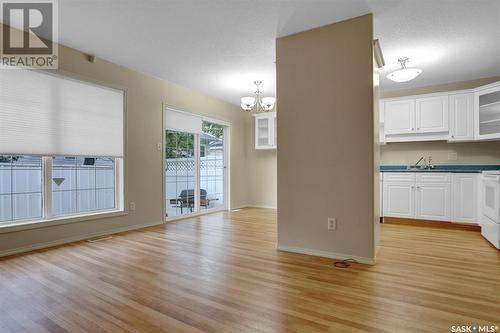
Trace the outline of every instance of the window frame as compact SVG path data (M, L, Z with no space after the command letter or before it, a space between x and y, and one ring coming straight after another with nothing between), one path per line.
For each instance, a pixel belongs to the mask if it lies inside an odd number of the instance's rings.
M50 193L52 191L50 182L45 181L48 176L44 158L52 159L52 156L42 156L42 219L32 219L18 220L8 224L3 225L0 222L0 234L32 229L68 224L128 215L129 211L128 206L124 203L128 202L127 187L126 181L127 177L127 170L126 166L127 156L127 99L128 91L126 87L88 78L77 74L66 72L46 70L38 70L50 75L82 82L89 84L122 91L123 93L123 131L122 135L123 145L123 157L114 157L115 161L115 209L111 210L91 211L72 215L56 216L49 217L45 215L49 202L52 210L51 196L47 196L47 191L46 187L50 187ZM15 153L2 152L3 154L16 155Z
M57 225L74 222L79 222L114 216L120 216L129 214L124 209L125 196L124 187L124 158L114 158L115 192L115 207L110 209L94 210L56 216L52 215L52 181L52 168L53 156L41 156L41 179L42 195L41 202L42 214L41 218L35 218L15 220L7 223L0 223L0 234L15 231L43 227L51 225Z

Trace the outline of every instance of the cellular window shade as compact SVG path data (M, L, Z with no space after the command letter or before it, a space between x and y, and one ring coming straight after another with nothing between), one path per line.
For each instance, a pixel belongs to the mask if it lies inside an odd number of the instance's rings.
M165 114L165 127L168 129L177 131L193 133L197 134L201 134L202 130L202 118L198 116L191 114L177 111L167 108Z
M0 154L25 154L79 156L100 156L123 157L123 127L124 95L122 91L40 72L18 69L0 70Z

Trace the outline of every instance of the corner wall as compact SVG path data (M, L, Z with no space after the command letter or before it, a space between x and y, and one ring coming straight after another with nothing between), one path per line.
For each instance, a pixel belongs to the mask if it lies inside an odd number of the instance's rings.
M372 15L367 15L278 39L277 44L278 160L278 249L341 258L350 257L366 262L374 262L374 231L375 215L374 202L375 178L374 174L375 156L374 139L375 135L373 71L373 38ZM327 217L337 217L338 226L336 231L327 230Z

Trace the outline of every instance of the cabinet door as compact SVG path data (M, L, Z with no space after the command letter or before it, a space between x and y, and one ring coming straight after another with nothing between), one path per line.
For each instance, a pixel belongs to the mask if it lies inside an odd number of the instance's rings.
M477 174L453 174L452 184L453 190L453 217L452 221L457 222L462 222L473 223L477 222L476 218L477 214Z
M496 139L500 138L500 81L489 88L480 90L475 93L474 101L476 130L477 139L481 140L486 139Z
M256 149L269 149L272 145L271 129L273 125L269 117L255 117L255 143Z
M407 99L409 100L386 101L384 104L384 129L385 135L398 134L404 134L413 133L415 130L415 103L414 99Z
M417 98L415 102L416 126L416 132L420 133L441 132L445 132L449 130L449 120L448 95L442 96L421 98Z
M384 217L393 217L412 218L415 216L414 211L414 183L398 183L386 182L384 178L383 187L383 213Z
M450 221L451 219L451 184L447 184L417 183L416 190L416 218L420 219Z
M474 97L473 93L466 93L462 94L451 95L449 98L450 131L450 137L449 141L469 141L474 139L474 130L473 115L474 111L473 104Z

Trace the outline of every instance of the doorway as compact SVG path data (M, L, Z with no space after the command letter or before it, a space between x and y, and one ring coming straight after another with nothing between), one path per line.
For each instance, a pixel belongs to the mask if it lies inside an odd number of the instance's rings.
M165 156L164 160L165 208L165 219L170 220L191 215L197 215L209 212L228 209L228 153L229 124L224 122L170 109L165 109L164 148Z

